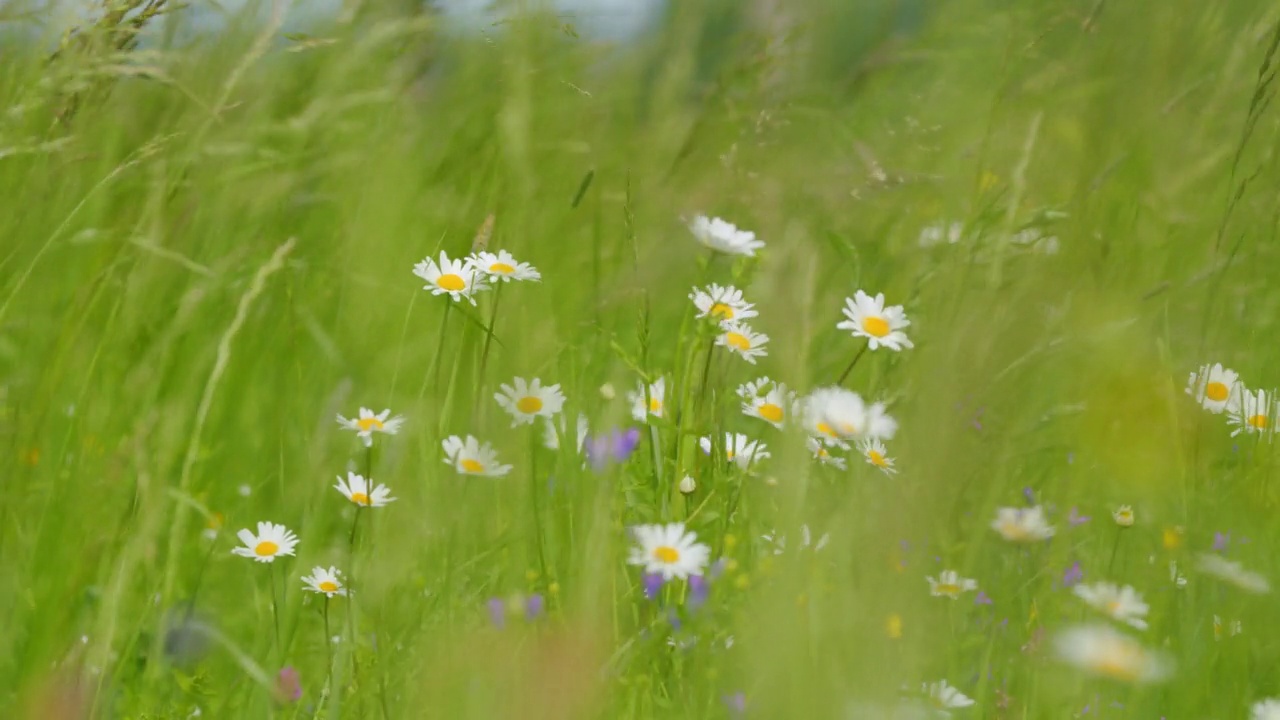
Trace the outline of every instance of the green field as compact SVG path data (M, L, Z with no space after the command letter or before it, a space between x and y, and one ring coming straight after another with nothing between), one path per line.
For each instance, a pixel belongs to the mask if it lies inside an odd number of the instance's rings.
M0 8L0 718L925 718L1280 718L1280 708L1251 707L1280 693L1280 611L1265 579L1280 578L1280 498L1272 391L1280 384L1280 119L1273 105L1280 57L1280 4L1250 0L952 2L678 2L654 31L622 47L595 42L564 17L524 13L470 35L397 5L371 3L300 36L266 11L215 34L181 34L182 8L148 20L140 43L117 16L69 34ZM426 290L415 263L506 250L542 275L453 298ZM744 334L697 315L692 289L733 284L759 313L745 322L769 339L753 365L736 352ZM516 378L560 385L558 449L547 448L545 418L518 424L493 396ZM846 299L861 289L905 310L910 348L868 347L880 317L840 330ZM689 228L699 214L727 219L765 243L752 257L708 249ZM802 400L837 384L887 408L895 434L845 405ZM397 433L374 433L371 450L338 421L363 407L404 417ZM739 387L764 376L785 384L802 402L746 400L783 427L744 413ZM296 553L253 562L272 548L236 536L269 520L298 534ZM354 471L390 488L394 503L361 508L333 487ZM511 471L497 478L463 473L493 460L445 452L451 436L488 442ZM709 555L667 539L635 551L637 525L684 523ZM1000 508L1035 508L1055 532L992 527ZM1187 393L1188 377L1217 362L1239 373L1239 384L1203 378L1204 406ZM661 413L633 417L630 392L662 377ZM336 566L349 596L308 593L302 577ZM692 563L694 579L648 580L633 551L653 565ZM766 444L768 458L727 457L726 432ZM926 686L944 679L973 703L946 710ZM861 452L878 433L897 473L884 473ZM1142 598L1109 596L1099 582L1131 586ZM436 286L473 279L470 267Z

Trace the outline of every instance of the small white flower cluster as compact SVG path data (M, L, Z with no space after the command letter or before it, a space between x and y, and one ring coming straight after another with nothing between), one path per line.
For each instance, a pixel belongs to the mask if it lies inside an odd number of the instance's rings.
M1190 373L1185 393L1190 396L1206 410L1214 414L1227 414L1227 423L1235 428L1230 435L1234 437L1242 433L1261 436L1270 439L1276 431L1277 402L1275 392L1262 389L1251 389L1244 385L1235 371L1216 363L1212 365L1203 365L1195 372Z

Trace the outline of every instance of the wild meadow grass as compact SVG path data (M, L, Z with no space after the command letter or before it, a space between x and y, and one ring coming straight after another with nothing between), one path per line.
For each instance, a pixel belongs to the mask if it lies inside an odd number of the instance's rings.
M215 35L182 35L180 7L153 17L111 15L70 35L16 10L0 26L0 695L0 716L31 718L784 718L1280 718L1280 638L1270 579L1280 577L1274 390L1280 383L1280 152L1274 97L1280 6L1255 2L813 2L676 3L656 31L625 46L603 46L553 14L522 14L470 35L406 6L367 4L299 35L268 7Z

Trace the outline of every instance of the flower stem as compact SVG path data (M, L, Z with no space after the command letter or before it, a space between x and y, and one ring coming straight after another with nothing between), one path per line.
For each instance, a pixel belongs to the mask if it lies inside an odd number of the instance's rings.
M280 626L275 577L276 573L275 563L272 561L269 577L272 610L276 649L279 654L282 661L284 653L280 638Z
M354 554L357 530L361 514L362 506L357 504L351 532L349 540L349 554L355 555Z
M862 347L842 373L837 381L837 385L843 385L843 384L860 359L865 353L869 347L869 344Z
M323 616L324 632L323 641L326 648L328 661L325 684L328 685L332 676L333 662L333 653L329 617L330 596L326 593L323 608Z
M477 377L476 386L480 391L477 395L476 403L478 408L483 391L488 358L493 338L499 304L504 283L500 281L496 287L484 344L482 351Z
M1116 539L1109 560L1107 568L1107 573L1108 579L1110 578L1115 559L1117 555L1120 540L1124 532L1124 528L1117 527Z
M541 520L540 485L538 478L536 460L537 454L538 434L535 423L530 432L530 473L531 483L530 488L534 521L535 539L541 575L545 580L547 569L543 539L543 532Z
M453 304L454 303L450 302L446 305L440 329L440 336L435 355L431 364L431 368L424 379L423 387L420 396L424 394L427 386L426 378L430 378L434 387L438 389L439 385L439 377L440 365L447 336L447 327Z

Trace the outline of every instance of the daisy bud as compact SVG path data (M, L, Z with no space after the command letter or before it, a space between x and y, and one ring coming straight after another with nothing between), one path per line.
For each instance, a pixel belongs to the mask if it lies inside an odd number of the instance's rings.
M606 383L599 387L599 392L602 398L606 400L613 400L616 396L616 392L611 383Z
M697 485L695 480L690 476L685 475L679 483L678 488L682 494L689 495L696 491Z

